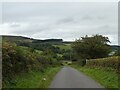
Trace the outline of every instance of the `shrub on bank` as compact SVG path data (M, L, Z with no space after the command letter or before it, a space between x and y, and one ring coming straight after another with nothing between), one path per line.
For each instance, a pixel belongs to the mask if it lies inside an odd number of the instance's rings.
M43 55L40 54L34 50L30 48L24 48L20 46L17 46L16 44L9 42L3 42L2 49L2 67L3 85L4 87L4 84L9 83L13 83L12 80L12 78L15 78L15 76L21 73L25 72L29 72L33 70L35 71L39 71L43 72L44 71L44 67L45 68L51 65L51 66L56 64L57 61L52 61L52 57L50 58L46 57L48 56L46 55L47 56Z
M119 61L120 56L114 56L112 57L104 58L96 59L92 59L87 61L86 66L93 67L107 68L110 69L114 70L119 73L120 73L120 59Z

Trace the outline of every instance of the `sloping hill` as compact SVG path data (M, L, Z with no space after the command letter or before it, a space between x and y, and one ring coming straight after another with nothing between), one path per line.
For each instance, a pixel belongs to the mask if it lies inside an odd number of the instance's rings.
M13 42L19 45L26 46L30 46L32 44L36 45L43 44L51 44L56 46L57 45L59 47L66 48L67 45L69 49L70 45L72 42L63 41L62 39L44 39L46 40L35 39L27 37L20 36L16 36L2 35L2 37L3 41L7 41L5 40ZM120 51L120 46L116 45L111 45L111 48L114 50L118 50L119 49Z
M47 39L43 40L30 38L29 37L17 36L9 36L5 35L1 37L4 37L2 38L4 43L4 41L9 41L15 43L19 46L31 47L32 48L39 50L44 50L46 48L50 48L54 49L55 47L52 45L62 45L63 44L63 40L61 39Z
M32 42L34 39L26 37L20 36L10 36L4 35L3 34L2 39L6 41L7 39L7 41L16 42Z
M4 35L2 36L3 40L7 40L13 42L25 42L38 43L62 43L64 41L61 39L47 39L43 40L30 38L29 37L17 36L12 36Z

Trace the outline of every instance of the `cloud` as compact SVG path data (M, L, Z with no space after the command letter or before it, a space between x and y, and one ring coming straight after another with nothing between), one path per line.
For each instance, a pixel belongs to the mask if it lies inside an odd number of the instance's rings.
M80 19L83 20L92 20L93 18L91 16L87 15L85 16L84 16Z
M66 18L58 20L56 23L58 24L62 24L73 23L75 22L75 19L71 17L68 18L67 16Z
M96 2L90 3L64 3L47 3L26 3L22 2L24 3L4 3L3 6L3 16L4 14L3 20L3 24L1 25L0 23L0 29L2 30L2 34L15 35L20 35L27 36L35 38L43 39L50 38L63 38L61 39L72 41L70 40L75 40L76 38L80 38L81 36L97 34L101 34L109 37L113 45L118 43L117 40L118 33L117 26L117 4L113 3L94 3Z

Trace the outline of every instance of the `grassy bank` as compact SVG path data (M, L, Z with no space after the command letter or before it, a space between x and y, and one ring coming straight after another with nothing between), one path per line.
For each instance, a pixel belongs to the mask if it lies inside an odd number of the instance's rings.
M99 83L106 88L118 88L118 74L114 71L112 71L108 70L110 71L103 69L95 68L91 68L84 66L86 67L81 67L77 65L73 65L71 66L82 72L89 76L95 80Z
M61 68L59 67L51 67L46 69L45 68L44 72L35 72L25 73L18 76L13 79L13 83L14 81L15 83L8 84L4 87L7 88L47 88L50 84L52 80L56 74ZM46 80L44 80L45 77Z

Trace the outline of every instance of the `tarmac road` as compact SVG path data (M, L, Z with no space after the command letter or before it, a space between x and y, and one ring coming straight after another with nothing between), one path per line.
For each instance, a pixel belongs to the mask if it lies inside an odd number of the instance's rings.
M65 66L65 68L64 66L60 72L58 72L58 73L53 80L49 88L105 88L102 86L98 83L89 77L85 75L81 72L80 72L73 68Z

